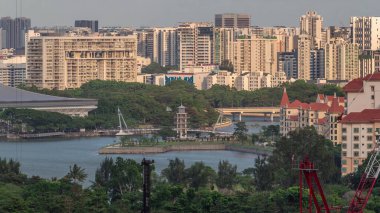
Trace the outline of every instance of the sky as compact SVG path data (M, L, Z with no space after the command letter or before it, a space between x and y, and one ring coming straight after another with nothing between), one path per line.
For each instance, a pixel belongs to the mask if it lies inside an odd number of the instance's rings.
M379 0L0 0L0 17L7 16L16 17L24 16L32 19L32 26L74 26L74 20L83 19L98 19L100 26L117 26L130 27L153 26L177 26L178 22L193 21L202 21L213 22L214 14L223 13L245 13L251 15L252 19L252 25L261 26L298 26L300 16L310 10L314 10L324 18L324 26L348 26L349 22L350 16L380 16L380 7ZM16 2L19 4L16 11Z

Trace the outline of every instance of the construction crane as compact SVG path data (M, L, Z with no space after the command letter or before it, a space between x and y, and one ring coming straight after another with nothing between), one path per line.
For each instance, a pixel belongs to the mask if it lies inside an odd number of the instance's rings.
M330 213L336 211L341 212L342 207L337 207L329 206L326 199L323 189L321 185L317 174L317 170L312 162L307 157L301 162L300 162L298 167L299 173L299 185L300 189L299 198L299 205L300 213L303 213L303 194L302 196L303 188L303 176L305 176L305 180L309 190L308 208L308 212L312 212L313 206L314 206L316 213ZM348 207L347 213L361 213L363 212L370 197L380 172L380 161L379 157L380 149L379 147L380 143L380 138L377 134L376 139L377 143L372 155L371 155L365 170L362 175L361 179L354 196L351 201ZM322 201L322 204L319 203L317 197L318 193Z

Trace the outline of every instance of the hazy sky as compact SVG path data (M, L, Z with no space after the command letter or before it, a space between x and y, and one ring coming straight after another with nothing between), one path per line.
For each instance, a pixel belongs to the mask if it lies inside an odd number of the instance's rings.
M75 19L98 19L100 26L128 26L132 27L145 26L176 26L178 22L189 21L213 21L214 14L230 12L237 13L246 13L252 15L252 25L265 26L283 25L290 26L298 26L298 18L308 10L315 10L324 17L325 25L348 25L350 16L380 16L380 5L379 0L22 0L22 9L20 9L20 4L21 0L0 0L0 17L9 16L13 17L21 15L32 19L32 26L54 26L61 25L72 26ZM19 3L17 13L16 12L16 1Z

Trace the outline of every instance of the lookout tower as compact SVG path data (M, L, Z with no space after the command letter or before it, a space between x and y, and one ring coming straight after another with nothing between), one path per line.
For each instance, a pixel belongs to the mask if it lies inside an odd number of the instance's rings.
M187 122L188 117L186 111L186 107L185 107L181 104L182 105L178 107L178 111L176 115L177 133L177 137L180 139L186 139L187 137L187 133L188 129Z

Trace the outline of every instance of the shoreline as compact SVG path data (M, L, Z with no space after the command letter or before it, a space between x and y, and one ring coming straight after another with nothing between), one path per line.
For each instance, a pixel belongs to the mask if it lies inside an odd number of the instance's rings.
M98 152L100 155L107 154L157 154L176 151L232 151L260 155L267 156L272 154L271 151L253 147L246 147L238 145L230 144L215 144L209 143L207 144L186 144L170 145L161 147L157 146L135 147L116 147L113 145L106 147L101 148Z

